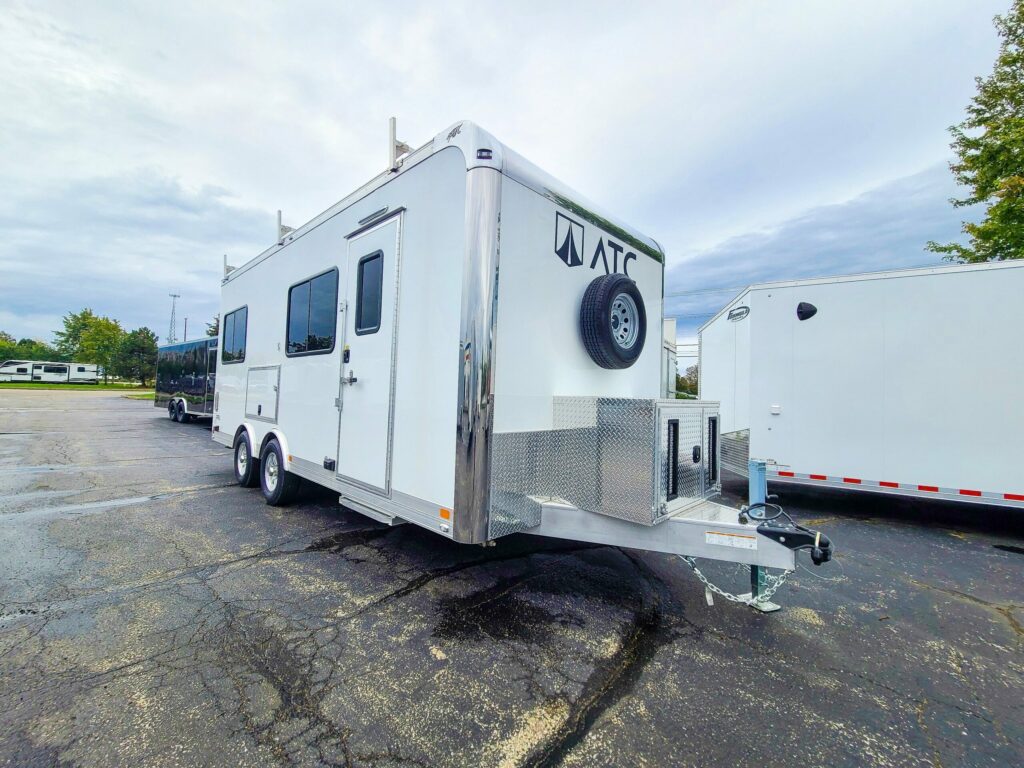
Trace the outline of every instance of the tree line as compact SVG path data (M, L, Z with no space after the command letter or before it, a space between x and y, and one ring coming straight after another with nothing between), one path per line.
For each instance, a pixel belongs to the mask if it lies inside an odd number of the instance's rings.
M145 326L129 331L125 330L118 321L105 316L98 316L89 307L77 312L70 312L63 317L63 329L55 332L53 344L31 339L16 340L11 334L0 331L0 359L94 363L102 368L105 382L111 375L138 382L145 387L155 377L157 358L157 336Z
M968 107L966 120L950 129L953 139L952 148L957 156L950 167L958 183L969 190L967 196L950 201L957 207L983 205L985 210L980 222L963 222L962 229L969 242L940 244L931 240L926 248L957 262L982 262L1024 258L1024 0L1016 0L1005 14L996 16L994 22L1000 38L1000 48L991 75L976 79L977 93Z

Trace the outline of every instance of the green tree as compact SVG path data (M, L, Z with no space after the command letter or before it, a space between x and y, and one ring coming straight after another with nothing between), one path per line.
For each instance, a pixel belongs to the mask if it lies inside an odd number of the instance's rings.
M928 242L927 249L945 255L945 259L964 262L979 262L1024 258L1024 0L1016 0L1005 15L995 17L994 23L1001 37L1000 49L992 74L985 78L976 78L977 93L967 111L966 120L950 129L957 159L949 165L959 184L972 189L965 198L951 200L955 207L984 204L986 208L983 220L977 224L963 222L962 231L968 236L969 244Z
M56 348L62 359L72 361L81 356L82 336L98 318L88 307L77 313L70 312L63 317L63 330L54 332Z
M80 337L78 353L79 362L96 363L103 368L105 383L112 368L116 352L125 333L118 322L105 317L94 317Z
M112 369L115 374L127 379L138 380L142 386L146 386L148 382L155 374L157 359L157 337L148 327L142 327L128 333L123 334L115 352L112 363Z
M42 341L25 338L15 342L13 336L4 332L0 332L0 361L13 360L54 361L62 359L54 348Z
M215 337L219 336L220 316L218 312L213 318L212 322L206 324L206 335L209 337Z
M688 396L696 398L698 393L698 367L696 365L687 367L685 374L676 376L676 386L677 398L684 398Z

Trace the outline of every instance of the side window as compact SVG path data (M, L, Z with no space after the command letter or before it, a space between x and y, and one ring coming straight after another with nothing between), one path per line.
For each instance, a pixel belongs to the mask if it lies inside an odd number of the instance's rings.
M44 373L61 374L67 374L67 367L63 366L51 365L44 366Z
M355 324L355 334L360 335L375 333L380 329L381 320L383 266L383 255L380 250L361 259L358 264L357 301Z
M17 373L21 374L25 374L29 372L27 367L18 367L17 369Z
M222 362L229 363L245 361L247 323L247 307L243 307L225 315L223 322L222 357Z
M86 368L83 366L78 366L76 371L81 373L86 371Z
M288 320L286 334L286 350L288 355L319 353L328 353L333 350L335 342L337 307L338 270L332 270L293 286L289 289L288 310Z

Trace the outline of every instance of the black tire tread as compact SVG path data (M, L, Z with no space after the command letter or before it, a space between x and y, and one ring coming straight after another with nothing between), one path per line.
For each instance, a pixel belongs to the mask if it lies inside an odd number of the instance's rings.
M277 439L271 439L266 445L261 453L260 460L260 487L267 504L271 506L286 506L293 501L298 491L301 480L298 476L284 470L284 457ZM278 464L281 473L278 486L274 494L269 493L264 482L264 475L263 470L265 457L272 451L277 452Z
M585 348L596 364L605 369L623 369L632 366L643 350L646 332L646 314L642 299L632 280L621 272L596 277L588 286L581 301L579 323L580 334ZM640 315L641 330L635 346L635 353L628 357L624 357L616 353L616 346L608 326L608 315L612 299L628 285L632 285L634 295Z
M260 464L259 459L255 457L247 433L243 431L238 437L235 442L233 458L233 469L236 480L241 487L251 488L260 484ZM240 477L238 473L236 456L238 445L243 441L248 444L249 458L248 472L246 477Z

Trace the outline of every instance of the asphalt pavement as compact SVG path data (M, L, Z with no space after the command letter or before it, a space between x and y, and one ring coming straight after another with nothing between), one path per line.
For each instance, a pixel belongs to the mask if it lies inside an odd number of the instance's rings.
M785 609L766 615L720 600L709 606L702 586L678 558L517 534L486 547L456 545L409 524L388 528L339 507L333 493L305 486L298 502L287 509L266 507L259 492L234 485L229 452L210 441L208 424L175 424L149 402L126 399L117 393L0 390L0 731L0 766L256 766L299 765L407 766L1003 766L1024 764L1024 537L1020 516L985 508L782 491L786 510L828 533L838 550L835 561L818 569L805 562L776 596ZM743 592L748 577L737 566L708 565L709 574L727 588ZM731 482L725 500L739 504L742 482Z

